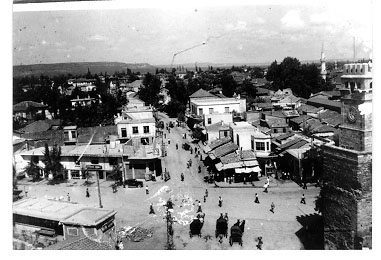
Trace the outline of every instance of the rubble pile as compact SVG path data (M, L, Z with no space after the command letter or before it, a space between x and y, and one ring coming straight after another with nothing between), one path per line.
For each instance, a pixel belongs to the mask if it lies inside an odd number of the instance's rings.
M153 233L153 230L151 229L147 229L140 227L123 227L118 233L119 235L128 239L134 242L139 242L147 238L148 238L152 237Z

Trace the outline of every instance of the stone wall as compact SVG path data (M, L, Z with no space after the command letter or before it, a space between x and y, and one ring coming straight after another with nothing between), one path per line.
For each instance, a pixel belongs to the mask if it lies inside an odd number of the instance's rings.
M372 166L372 153L354 151L334 146L323 146L323 179L325 184L321 191L322 204L321 209L324 219L324 231L325 247L328 249L355 249L363 247L371 247L372 225Z

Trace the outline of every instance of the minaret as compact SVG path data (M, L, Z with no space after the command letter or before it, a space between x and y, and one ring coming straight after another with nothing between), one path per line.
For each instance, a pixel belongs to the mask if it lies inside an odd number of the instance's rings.
M326 79L327 72L326 69L326 64L324 50L324 43L322 46L321 57L320 62L321 60L321 76L325 82Z

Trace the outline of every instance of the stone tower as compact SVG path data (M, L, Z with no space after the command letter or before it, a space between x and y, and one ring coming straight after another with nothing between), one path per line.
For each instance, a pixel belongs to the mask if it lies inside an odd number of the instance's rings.
M372 247L372 62L367 63L345 64L342 79L343 87L341 91L341 107L342 123L340 127L339 146L322 146L324 161L323 170L323 179L324 183L321 193L322 205L321 209L324 220L324 232L325 248L330 249L359 249Z
M320 61L321 63L321 76L325 81L326 79L327 72L326 69L326 63L324 51L324 45L322 46L321 57Z

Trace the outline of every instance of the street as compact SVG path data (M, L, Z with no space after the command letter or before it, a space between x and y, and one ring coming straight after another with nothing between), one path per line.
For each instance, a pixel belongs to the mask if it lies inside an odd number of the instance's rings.
M263 250L283 249L306 249L296 233L301 229L302 225L298 222L297 217L312 214L316 214L314 201L319 192L318 188L311 186L304 190L292 181L286 181L282 182L272 179L268 194L264 193L262 187L258 186L251 188L215 188L213 184L208 184L203 181L205 169L202 162L202 173L198 173L199 159L189 152L181 148L183 141L182 134L187 132L187 140L191 140L189 131L181 127L173 127L170 132L164 131L170 140L168 147L168 155L162 162L162 167L170 173L171 179L166 182L159 177L156 182L149 181L144 183L149 189L148 196L143 188L127 188L119 187L117 192L113 193L111 188L112 182L108 181L101 182L102 203L104 208L114 209L118 212L116 216L117 229L127 226L139 226L153 230L153 236L137 243L123 239L124 249L133 249L158 250L165 249L167 240L165 213L164 203L171 197L174 204L174 211L172 215L175 219L174 228L174 245L177 250L239 249L253 250L257 249L257 237L263 237ZM52 186L45 183L35 184L23 181L19 184L19 188L28 190L28 196L43 197L65 197L68 192L72 201L95 207L99 206L96 183L89 187L90 198L86 198L86 186L81 184L86 180L69 180L68 182ZM242 248L237 242L230 246L227 237L220 244L215 237L215 231L216 221L221 213L229 213L229 229L238 219L246 221ZM206 215L201 238L196 236L189 238L189 224L196 215L197 207L197 200L201 201L202 209ZM175 121L160 113L160 119L166 123L170 120ZM153 207L156 214L149 214L149 205L153 202ZM258 193L260 204L254 203L255 193ZM218 207L218 199L221 195L223 202L222 208ZM306 198L306 204L299 203L303 193ZM203 200L206 188L209 193L205 204ZM273 201L275 206L274 213L270 212L270 206ZM189 169L186 164L190 158L193 162ZM184 182L180 177L184 172ZM179 149L175 150L177 141Z

